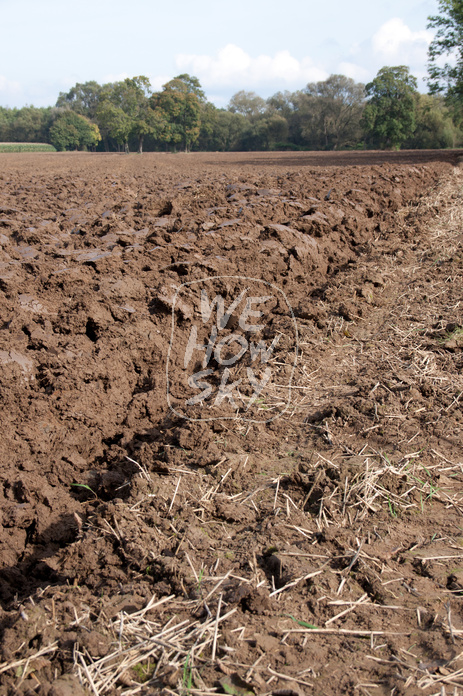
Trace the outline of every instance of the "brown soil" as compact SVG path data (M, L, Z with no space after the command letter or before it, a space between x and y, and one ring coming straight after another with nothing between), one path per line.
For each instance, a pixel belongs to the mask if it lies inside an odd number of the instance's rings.
M455 152L150 155L1 154L0 193L0 366L1 393L0 492L0 694L210 694L415 694L462 693L463 579L463 455L462 174ZM202 325L195 287L220 292L228 305L245 289L257 297L273 285L284 293L266 307L263 330L244 328L236 313L224 329L224 337L278 339L272 359L273 379L254 402L244 388L238 401L205 402L187 410L185 398L193 393L183 358L193 325ZM207 378L216 390L225 372L217 360ZM230 379L248 374L249 363L241 362Z

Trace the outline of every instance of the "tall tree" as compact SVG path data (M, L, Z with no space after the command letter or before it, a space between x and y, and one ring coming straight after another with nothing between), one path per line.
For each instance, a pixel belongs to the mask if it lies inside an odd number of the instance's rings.
M362 123L373 145L386 148L397 149L412 135L415 129L415 117L417 86L417 79L410 74L408 66L397 66L395 67L384 67L379 70L375 79L366 85L365 89L368 99L364 112Z
M87 118L70 110L59 114L50 129L50 140L54 147L58 150L85 149L96 146L101 138L98 127Z
M77 113L86 116L91 119L95 119L97 110L102 96L103 87L95 81L88 81L84 83L78 83L67 92L60 92L56 105L58 107L66 107L70 108Z
M428 28L435 28L437 32L429 47L428 52L429 61L428 66L429 77L428 84L431 94L443 93L447 96L448 100L459 105L461 110L463 103L463 0L438 0L440 14L428 17ZM440 56L452 56L452 60L443 66L438 64Z
M232 151L238 149L242 136L248 126L246 118L242 115L237 113L232 113L224 109L219 109L212 104L208 102L201 108L201 127L200 134L197 144L200 150L213 151Z
M240 116L245 119L245 126L242 130L239 140L239 148L245 150L267 150L273 148L277 143L286 141L288 134L288 124L286 119L277 108L253 92L241 90L234 95L229 102L228 111L236 117Z
M278 144L286 142L288 134L288 125L286 119L277 113L267 112L258 118L252 119L247 119L246 126L240 136L239 143L239 149L250 151L255 151L274 149ZM232 114L236 117L240 114Z
M110 99L113 104L121 109L127 117L130 126L129 133L135 135L138 139L138 150L140 154L143 149L143 140L145 135L150 132L150 112L149 98L151 95L151 87L149 79L145 76L140 76L132 78L127 78L123 81L114 84ZM128 134L125 144L128 150Z
M279 114L289 121L294 112L294 107L293 94L287 90L283 92L278 92L267 99L267 107Z
M2 133L0 140L5 140L19 142L47 142L49 128L51 123L52 113L51 107L43 108L39 108L32 106L26 106L19 109L5 109L5 119L0 129ZM0 113L0 124L2 121L2 117Z
M121 146L128 148L128 142L132 127L130 118L121 107L114 104L108 99L104 99L99 105L97 110L96 117L103 139L106 151L109 149L109 139L111 138L115 140L120 149Z
M445 103L443 96L433 95L416 94L416 125L415 130L411 138L406 144L407 147L420 149L449 148L454 148L460 145L462 141L462 134L459 128L455 124L453 120L451 111Z
M104 137L106 147L109 138L113 138L119 145L123 145L128 153L130 136L136 137L138 142L138 152L142 154L145 135L150 135L157 138L165 126L163 116L160 112L153 109L150 100L152 92L149 79L145 76L139 76L104 85L100 95L100 102L95 115Z
M240 90L240 91L233 95L228 105L228 110L234 113L238 113L250 118L257 118L265 112L266 108L266 103L264 99L256 94L255 92L251 91Z
M314 83L309 83L305 89L301 98L299 105L306 117L306 123L302 125L302 134L308 141L316 139L317 148L329 150L355 146L361 138L360 120L363 112L365 101L365 89L364 85L342 75L333 74L327 80ZM312 141L312 146L316 145Z
M191 147L198 139L200 133L201 119L201 104L204 96L197 78L184 74L174 78L164 85L162 91L152 95L150 102L152 109L160 115L159 119L168 125L162 132L161 138L176 145L181 144L186 153L190 151Z
M313 105L306 92L302 91L291 92L286 91L284 92L278 92L267 100L268 108L286 119L288 126L288 145L292 145L296 147L303 147L310 143L314 149L320 149L322 146L319 138L311 131L309 139L307 136L307 120L313 117Z
M4 107L0 107L0 142L6 142L9 140L10 134L11 109Z
M173 78L173 80L179 80L185 85L186 89L189 93L195 94L198 99L200 103L206 103L206 96L197 77L184 73Z

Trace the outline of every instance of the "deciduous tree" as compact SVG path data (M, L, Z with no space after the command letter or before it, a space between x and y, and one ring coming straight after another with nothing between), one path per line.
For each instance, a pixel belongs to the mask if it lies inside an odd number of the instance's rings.
M232 113L224 109L219 109L212 104L207 102L201 110L201 129L199 138L197 143L200 150L221 151L230 151L238 149L242 136L246 129L248 124L246 119L243 115L236 113Z
M365 103L365 88L363 84L357 83L352 79L338 74L333 74L327 80L314 83L309 83L303 93L306 97L305 105L303 95L299 103L307 117L307 123L302 126L302 135L309 140L315 137L318 142L318 148L330 150L355 146L361 139L360 121Z
M265 112L266 108L266 104L265 100L252 91L241 90L233 95L228 105L228 110L232 112L241 114L250 119L253 118L257 118Z
M398 66L394 67L383 67L372 82L368 83L365 88L368 99L364 112L362 123L373 145L386 148L397 149L412 135L415 129L415 116L417 85L416 77L410 75L408 66Z
M129 137L134 136L138 141L138 152L142 154L145 135L150 135L155 138L159 137L165 126L163 114L153 109L150 100L152 92L149 79L145 76L139 76L104 85L100 95L100 102L95 115L106 142L111 137L128 151Z
M67 92L60 92L56 105L59 108L67 107L79 114L86 116L91 119L95 119L97 110L102 97L103 87L95 81L88 81L84 83L78 83Z
M19 109L0 109L0 140L20 142L47 142L52 115L52 111L51 107L39 108L32 106L26 106Z
M439 0L438 5L440 14L428 17L428 28L437 29L437 32L429 47L428 54L429 59L428 68L429 75L428 84L431 94L441 93L445 94L449 101L456 103L461 107L463 103L463 0ZM442 66L438 63L441 56L451 57L451 60Z
M151 95L151 87L149 79L145 76L140 76L132 78L127 78L123 81L114 84L110 98L111 102L122 110L127 117L130 128L125 143L126 147L128 143L128 135L133 133L138 139L138 150L140 154L143 149L143 140L145 135L150 132L151 127L150 122L150 112L149 98Z
M201 89L197 78L184 74L176 77L164 85L162 91L154 94L150 101L152 109L160 115L159 120L167 125L162 132L161 138L176 145L181 144L186 153L199 138L201 121L201 105L204 94Z
M128 148L128 142L132 126L130 118L121 107L114 104L110 101L105 99L100 103L96 114L96 118L105 144L106 149L108 149L108 139L113 138L119 146L123 146Z
M85 149L96 146L101 138L99 131L98 126L85 117L69 110L59 114L50 129L50 141L57 150Z
M459 128L455 124L453 120L451 111L444 101L443 97L436 95L430 95L418 94L416 97L416 112L415 110L416 126L413 135L410 140L405 143L407 147L423 149L446 148L454 148L460 145L462 141L462 134Z

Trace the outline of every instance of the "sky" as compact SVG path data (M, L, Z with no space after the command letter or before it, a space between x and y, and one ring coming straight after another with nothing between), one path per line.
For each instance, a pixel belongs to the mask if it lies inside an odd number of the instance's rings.
M307 83L325 80L331 73L343 74L359 82L370 82L382 66L407 65L418 80L420 91L426 92L427 50L435 31L426 29L427 17L438 13L438 0L331 0L330 4L315 0L132 0L33 0L0 0L1 39L0 44L0 106L19 107L29 104L40 106L54 105L60 92L66 92L77 82L95 80L101 84L139 75L148 76L155 91L177 74L186 73L198 77L208 99L219 107L226 107L231 97L239 90L253 91L265 98L279 91L303 89Z

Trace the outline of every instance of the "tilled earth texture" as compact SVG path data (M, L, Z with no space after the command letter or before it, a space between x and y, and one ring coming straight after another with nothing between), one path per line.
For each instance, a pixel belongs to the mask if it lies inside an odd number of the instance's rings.
M413 153L120 155L114 154L1 155L0 164L0 501L0 695L69 696L96 694L368 695L463 694L463 299L462 294L463 174L456 152Z

